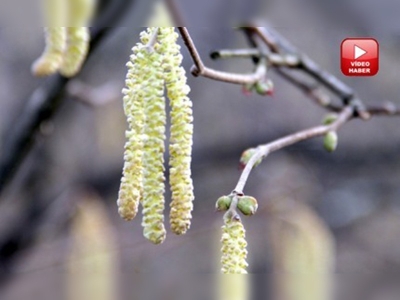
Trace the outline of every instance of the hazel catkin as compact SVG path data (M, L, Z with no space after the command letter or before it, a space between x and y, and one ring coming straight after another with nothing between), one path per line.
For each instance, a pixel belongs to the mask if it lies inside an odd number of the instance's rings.
M148 53L143 43L138 43L132 50L133 54L131 55L130 60L127 64L128 70L125 83L123 102L124 110L129 126L127 133L127 142L125 148L123 175L121 181L119 196L117 203L120 216L126 220L131 220L137 215L139 203L143 195L143 183L144 169L143 165L144 133L146 118L144 109L145 93L143 88L150 83L143 75L143 71L147 66L148 61L147 58ZM142 37L146 41L146 36Z
M33 63L32 68L32 73L36 76L48 76L53 74L57 72L62 63L63 58L63 54L66 48L67 40L67 32L66 27L45 27L45 40L46 46L44 51L42 55Z
M221 263L222 265L221 272L225 274L247 274L247 269L248 264L246 260L247 258L247 243L245 237L245 230L241 221L239 217L233 218L229 212L224 216L224 221L225 223L222 228L222 239L221 237L222 247L221 251L222 253Z
M149 240L156 244L160 244L165 240L166 232L164 225L164 195L165 191L164 162L166 114L165 107L164 88L163 71L161 66L162 60L162 56L151 48L157 46L157 44L149 47L146 51L147 63L143 70L142 76L147 83L143 86L144 96L144 110L146 118L144 133L145 135L143 165L145 166L143 186L143 216L142 225L144 229L144 236ZM148 31L148 35L157 34L158 29L156 27L151 27ZM148 36L146 40L152 38Z
M193 190L193 185L191 177L191 166L192 144L193 128L192 103L188 95L190 89L186 82L186 76L185 71L181 65L182 60L182 56L180 52L180 47L177 43L177 34L174 27L160 27L158 38L160 42L160 47L158 51L163 54L163 65L164 77L171 110L170 113L171 120L170 141L169 149L170 153L170 183L172 194L170 217L171 230L178 235L186 233L190 226L192 215L194 195Z
M63 62L60 68L60 73L66 77L73 77L80 71L89 51L90 36L89 27L92 18L96 9L97 0L68 0L68 8L67 12L68 16L67 23L68 21L67 36L67 47L63 56Z

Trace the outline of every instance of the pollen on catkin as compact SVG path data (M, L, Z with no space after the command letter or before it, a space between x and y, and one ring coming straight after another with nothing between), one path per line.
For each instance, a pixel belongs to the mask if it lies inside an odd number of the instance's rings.
M32 73L36 76L48 76L57 72L63 60L63 54L66 48L67 40L67 36L66 21L66 17L65 12L66 4L65 0L42 0L42 9L44 21L45 45L45 49L42 54L33 64L31 68Z
M36 76L48 76L57 72L62 63L63 59L63 54L66 48L67 42L67 31L66 27L45 27L45 40L46 46L44 51L42 55L33 63L32 68L32 73Z
M76 75L80 71L89 51L90 33L88 27L68 27L67 32L67 48L64 53L63 61L60 67L60 72L63 76L68 77L72 77Z
M191 177L191 166L192 144L193 128L192 103L188 95L190 89L186 82L187 80L184 68L181 66L182 58L180 51L180 47L177 43L178 36L174 27L163 27L159 29L158 38L160 42L159 52L163 54L163 65L164 77L171 110L170 115L171 120L170 141L169 149L170 155L169 163L170 167L170 183L172 194L170 217L171 230L176 234L184 234L190 227L192 215L194 195L193 190L193 185Z
M142 75L146 83L143 85L144 105L144 110L146 117L144 132L145 136L143 163L145 167L143 183L143 198L142 202L143 210L143 218L142 223L144 236L153 243L160 244L165 240L166 232L164 225L164 210L165 202L164 197L165 189L164 162L165 140L166 113L165 109L164 86L163 71L161 66L162 62L162 56L155 50L158 46L157 43L147 48L146 52L147 63ZM151 39L150 35L157 34L155 27L150 27L146 33L142 34L142 40L146 41Z
M87 56L89 49L90 38L89 25L96 8L96 0L68 0L68 8L67 12L68 16L67 22L69 26L67 30L67 49L65 50L63 62L60 68L60 73L66 77L73 77L79 72Z
M129 129L126 133L127 141L125 148L123 175L121 181L119 196L117 203L120 216L126 220L132 220L136 215L138 211L138 207L143 195L143 180L144 172L143 161L144 139L144 131L146 119L144 104L146 94L144 89L149 83L149 79L145 77L148 66L148 52L143 43L139 43L133 47L129 63L127 63L128 71L125 82L126 86L123 90L124 95L123 100L124 111L128 121ZM147 36L143 36L141 40L146 40Z
M247 269L248 264L246 260L247 256L247 243L245 237L245 230L242 223L240 219L234 218L228 212L223 219L225 223L222 228L222 239L221 237L222 247L221 251L222 253L221 263L222 265L221 272L224 274L247 274Z

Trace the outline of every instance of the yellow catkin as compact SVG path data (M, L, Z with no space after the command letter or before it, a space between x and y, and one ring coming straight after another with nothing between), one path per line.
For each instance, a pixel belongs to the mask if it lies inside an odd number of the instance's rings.
M115 248L116 242L113 227L107 214L107 210L102 201L90 193L84 192L80 200L78 212L73 220L70 233L71 237L71 246L67 261L66 284L66 290L67 294L65 299L72 300L94 299L99 300L110 300L115 299L115 294L118 290L117 272L118 270L118 252Z
M173 27L160 27L158 38L161 44L159 51L164 56L163 65L165 82L171 110L170 114L171 118L170 143L169 149L170 155L169 166L170 164L170 183L172 194L172 198L170 216L170 223L172 231L176 234L184 234L190 227L192 215L194 195L193 190L193 185L191 177L191 166L192 144L193 128L192 103L188 96L190 89L186 82L187 80L185 70L181 67L182 57L180 51L180 47L177 43L178 36Z
M97 5L98 0L68 0L68 21L67 26L72 27L89 26L92 19L96 11Z
M329 230L323 222L315 212L304 204L287 199L280 199L279 204L274 208L271 223L269 224L272 249L273 269L273 286L274 298L280 299L297 300L328 300L332 299L332 288L335 258L335 249L334 240Z
M89 51L90 36L89 27L68 27L67 32L68 39L67 40L67 48L64 54L62 64L60 68L60 72L63 76L68 77L72 77L76 75L80 71Z
M153 243L160 244L165 240L166 232L164 225L164 210L165 202L164 198L165 188L164 164L165 136L166 116L165 107L164 88L163 71L161 66L162 62L162 56L155 50L160 44L156 44L148 48L144 53L147 60L142 76L146 82L143 86L143 91L146 120L144 133L145 137L143 163L145 167L143 186L143 218L142 223L144 236ZM157 34L155 27L151 27L142 35L142 39L149 40L153 34Z
M251 294L249 275L247 274L220 274L218 280L217 299L222 300L251 300Z
M144 44L148 43L148 33L142 34L142 42L133 47L133 52L127 65L128 71L125 82L126 86L123 91L124 96L123 98L124 110L128 120L129 128L126 134L127 140L125 147L125 151L124 160L125 160L117 204L119 213L122 218L126 220L132 220L136 215L138 211L138 206L143 194L143 180L144 170L143 166L144 130L146 118L145 113L144 102L146 94L145 87L149 85L149 80L145 76L148 69L148 52Z
M174 26L173 22L174 23L170 15L168 8L167 8L164 0L157 0L153 5L152 12L150 18L148 22L148 26L167 27Z
M63 54L66 48L67 42L66 15L65 11L66 9L66 4L65 0L43 0L42 2L44 23L45 40L46 46L44 51L40 57L33 64L31 69L33 74L36 76L48 76L57 72L62 63L63 58Z
M67 22L68 26L67 33L67 48L64 54L63 61L59 72L64 76L69 77L73 77L80 71L89 51L90 35L89 29L88 27L94 14L96 7L96 0L68 0L68 17Z
M46 47L41 57L36 60L32 66L32 73L36 76L48 76L53 74L57 72L62 63L63 59L63 54L66 48L67 38L67 32L66 27L45 27L45 31Z
M236 219L232 219L229 213L228 215L224 217L225 224L222 228L222 239L221 237L222 247L221 251L222 253L221 263L222 265L221 272L224 274L247 274L247 269L248 264L246 260L247 256L247 243L245 237L245 230L241 221Z

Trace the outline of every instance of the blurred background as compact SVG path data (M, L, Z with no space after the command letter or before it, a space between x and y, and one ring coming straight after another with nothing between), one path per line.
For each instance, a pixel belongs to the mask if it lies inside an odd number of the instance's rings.
M219 272L221 214L214 212L215 199L232 191L239 177L238 162L243 150L320 123L325 113L298 90L272 72L270 76L276 85L274 97L244 96L239 86L189 76L194 110L194 147L192 168L196 199L191 231L179 238L170 233L163 245L155 246L143 239L139 217L128 224L117 215L116 202L123 161L124 132L126 127L120 91L124 84L127 60L150 13L151 2L136 0L120 22L94 52L80 75L68 84L60 107L52 120L42 124L34 146L0 199L0 298L4 300L27 299L174 299L209 299L213 276ZM335 300L395 300L400 298L400 162L400 119L377 116L368 122L353 120L339 131L339 148L332 154L325 153L319 138L296 145L273 154L253 171L245 191L259 200L259 213L243 220L246 228L254 299L271 299L277 288L275 269L283 266L278 256L288 230L303 238L304 249L287 255L295 257L313 247L313 260L322 260L328 270L333 265ZM334 1L296 0L196 1L178 1L199 50L207 65L225 71L248 72L253 68L250 60L211 61L207 56L214 49L247 47L246 38L231 26L256 17L262 18L324 68L355 89L366 103L390 101L399 104L400 28L398 17L400 2L360 0ZM39 56L44 46L37 2L25 3L5 0L0 6L0 154L31 94L44 80L31 77L30 64ZM340 43L345 37L375 37L380 43L380 72L371 78L347 78L340 74ZM70 295L88 277L105 292L97 296ZM189 295L181 287L183 282L198 288ZM184 47L184 66L188 71L192 63ZM170 194L167 189L167 204Z

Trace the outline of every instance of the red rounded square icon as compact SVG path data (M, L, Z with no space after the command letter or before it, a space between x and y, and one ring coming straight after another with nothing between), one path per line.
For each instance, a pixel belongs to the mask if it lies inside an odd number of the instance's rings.
M373 76L377 74L379 69L379 44L375 39L371 38L348 38L342 41L341 48L341 70L344 75L349 76Z

